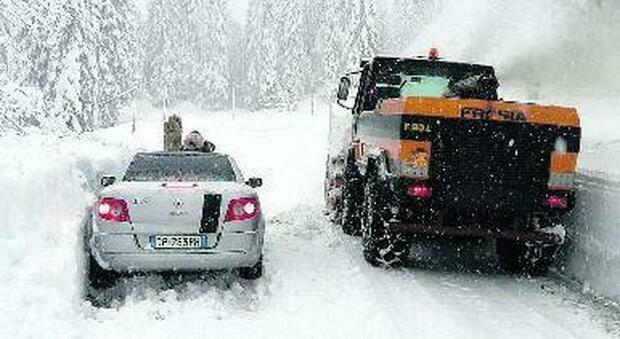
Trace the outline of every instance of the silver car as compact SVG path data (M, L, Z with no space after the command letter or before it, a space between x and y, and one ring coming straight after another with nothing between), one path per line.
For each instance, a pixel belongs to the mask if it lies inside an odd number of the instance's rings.
M122 179L117 182L114 177L103 177L101 183L104 187L94 209L91 225L86 233L87 252L89 256L88 277L93 285L107 284L115 272L154 271L193 271L237 268L240 276L247 279L256 279L262 276L262 250L265 226L258 197L254 188L262 185L262 179L254 178L244 181L243 176L235 162L230 156L218 153L182 152L157 152L153 153L138 153L130 163Z

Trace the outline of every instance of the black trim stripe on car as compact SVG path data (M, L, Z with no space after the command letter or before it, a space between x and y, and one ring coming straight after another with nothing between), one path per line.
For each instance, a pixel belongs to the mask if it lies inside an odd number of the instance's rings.
M201 222L200 223L200 233L213 233L217 232L217 228L219 223L221 203L222 198L220 194L204 194L204 199Z

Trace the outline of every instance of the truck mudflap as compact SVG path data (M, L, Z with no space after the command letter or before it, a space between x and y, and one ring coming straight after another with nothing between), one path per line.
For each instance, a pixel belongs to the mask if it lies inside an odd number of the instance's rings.
M552 245L558 245L564 243L564 237L561 232L506 229L486 228L475 225L469 225L444 227L436 225L428 225L412 223L392 222L388 227L393 231L405 235L428 235L437 236L462 237L514 240L518 241L542 243Z

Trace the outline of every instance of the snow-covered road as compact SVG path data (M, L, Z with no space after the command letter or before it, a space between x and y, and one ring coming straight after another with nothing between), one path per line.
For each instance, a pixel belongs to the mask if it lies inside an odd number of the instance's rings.
M265 278L255 283L244 282L229 274L209 275L207 279L195 277L185 278L181 283L163 282L157 277L137 278L125 281L114 289L104 292L129 299L117 309L93 311L93 317L98 320L96 334L118 328L130 336L161 337L182 329L185 336L208 335L225 338L238 337L277 338L346 338L350 337L377 338L603 338L613 336L605 330L614 330L613 318L580 296L550 279L544 278L531 279L503 274L494 267L488 267L483 260L471 262L471 256L459 260L466 266L465 270L410 267L402 270L388 271L371 267L363 261L359 239L346 236L325 219L318 208L300 206L296 210L271 217L266 247L267 269Z
M204 131L220 150L234 155L246 174L261 176L266 180L260 196L268 221L265 250L266 272L263 278L254 282L243 281L228 273L211 273L200 276L139 276L123 279L115 286L100 293L110 307L98 308L80 300L77 258L77 234L84 207L91 197L89 185L98 173L121 170L130 155L139 148L158 149L161 145L160 119L146 119L138 124L136 134L131 134L127 125L43 146L32 154L15 151L9 153L0 167L9 180L0 183L1 191L21 188L22 193L6 198L7 231L0 236L0 295L6 302L0 303L0 337L132 337L289 338L357 337L362 338L602 338L620 335L618 321L609 311L550 278L528 278L504 274L498 269L494 258L486 250L458 252L452 244L415 244L424 256L416 257L410 268L388 271L368 266L362 258L360 239L346 236L321 213L322 190L328 123L326 108L312 116L304 106L297 112L224 115L201 113L190 107L181 108L185 127ZM430 245L440 245L449 251L441 255ZM4 140L3 147L16 146L15 140ZM43 211L38 217L26 204ZM30 230L26 239L21 234L26 227Z

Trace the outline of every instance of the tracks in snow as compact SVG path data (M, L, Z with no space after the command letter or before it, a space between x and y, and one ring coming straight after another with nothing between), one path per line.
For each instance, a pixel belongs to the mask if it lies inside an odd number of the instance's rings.
M617 333L607 317L576 293L551 278L529 278L503 273L498 267L485 265L489 258L484 256L477 263L475 257L465 258L448 258L447 260L475 261L457 265L465 270L437 267L430 269L416 266L398 270L386 270L369 266L361 256L361 243L358 238L349 237L343 234L336 225L331 224L315 209L302 218L294 215L281 216L293 231L285 242L299 242L299 238L312 239L310 247L324 247L322 265L329 265L328 273L334 278L347 271L349 288L366 296L360 308L370 307L373 311L369 319L374 320L374 327L367 322L359 327L371 337L389 336L400 337L420 336L425 337L447 336L454 337L496 337L500 336L517 337L608 337L605 327L613 333ZM362 311L352 304L349 308L351 315Z

